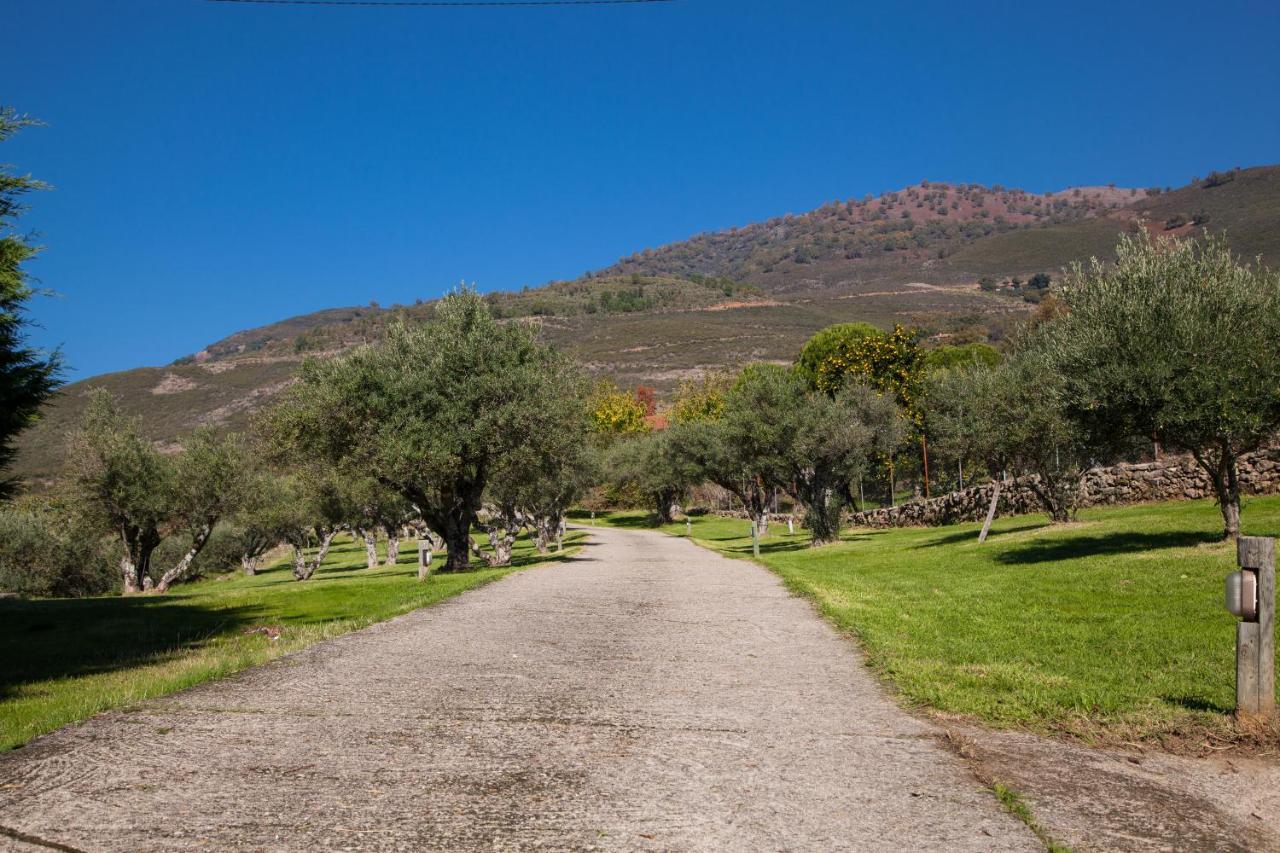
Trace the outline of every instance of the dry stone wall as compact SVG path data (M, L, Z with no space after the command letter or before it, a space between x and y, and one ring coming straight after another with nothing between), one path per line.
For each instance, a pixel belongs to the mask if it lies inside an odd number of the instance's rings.
M1209 478L1190 456L1167 456L1155 462L1124 464L1089 470L1083 480L1081 506L1090 506L1213 497L1213 489ZM853 525L876 527L929 526L983 520L989 507L992 485L986 485L950 493L930 500L915 501L894 507L853 513L850 520ZM1280 447L1272 447L1244 457L1240 460L1239 468L1242 491L1253 494L1280 493ZM1043 511L1024 478L1004 484L996 514L1003 516Z

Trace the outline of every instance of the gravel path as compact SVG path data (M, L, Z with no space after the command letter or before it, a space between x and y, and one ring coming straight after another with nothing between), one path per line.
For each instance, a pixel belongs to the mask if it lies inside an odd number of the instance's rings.
M659 534L599 529L578 560L521 572L455 599L332 641L240 675L60 730L0 759L0 849L48 849L13 840L14 833L79 850L480 850L1038 850L1036 837L1005 812L943 743L939 730L901 711L864 668L858 652L765 570Z

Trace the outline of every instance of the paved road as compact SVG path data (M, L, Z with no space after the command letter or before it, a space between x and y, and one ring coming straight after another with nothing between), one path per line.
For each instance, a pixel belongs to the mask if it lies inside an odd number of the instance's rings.
M79 850L520 850L1040 850L1027 828L1006 814L942 744L937 730L899 710L866 671L856 650L762 568L717 556L683 540L642 532L598 530L579 560L526 571L444 603L326 643L252 671L51 734L0 758L0 826ZM0 836L0 849L38 849Z

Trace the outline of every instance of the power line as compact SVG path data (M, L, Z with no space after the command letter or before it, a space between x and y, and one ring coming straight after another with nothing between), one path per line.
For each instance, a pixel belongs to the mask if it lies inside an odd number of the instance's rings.
M455 8L478 7L548 7L625 5L671 3L679 0L206 0L206 2L267 5L345 7L420 7Z

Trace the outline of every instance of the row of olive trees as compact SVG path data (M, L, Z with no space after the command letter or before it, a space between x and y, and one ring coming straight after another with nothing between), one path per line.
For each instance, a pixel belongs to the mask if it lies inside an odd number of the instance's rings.
M892 399L860 384L830 394L814 388L798 370L771 364L754 364L732 379L715 377L703 384L686 386L672 411L672 426L659 432L632 431L617 438L608 452L608 469L615 482L631 485L648 499L659 523L671 520L673 510L690 487L709 481L735 495L763 536L768 530L770 500L777 490L788 493L803 505L814 545L838 539L840 512L854 500L850 487L879 456L899 444L906 425Z
M1064 521L1073 515L1083 475L1090 467L1127 454L1140 443L1190 453L1207 474L1222 512L1225 537L1240 535L1240 457L1274 440L1280 421L1280 276L1257 264L1241 264L1221 240L1154 242L1144 234L1121 240L1115 262L1075 266L1065 280L1059 304L1019 336L1010 359L997 366L970 365L941 372L926 382L923 407L937 447L949 456L976 464L995 478L1004 473L1023 475L1053 520Z
M586 385L577 369L541 342L528 324L496 324L477 293L463 289L442 299L431 323L392 327L385 341L328 361L310 361L280 403L262 416L249 436L220 436L210 429L196 430L177 452L164 453L144 436L140 422L122 414L106 391L95 392L73 437L56 503L68 509L58 517L84 539L113 539L122 592L164 592L190 577L217 530L249 575L256 572L264 555L281 544L291 547L293 577L304 581L315 575L338 532L349 532L365 545L369 568L378 565L377 536L386 533L388 566L396 562L401 537L413 532L424 550L447 547L446 571L466 569L474 553L493 565L509 565L516 537L527 530L540 553L559 546L568 509L595 477L595 459L586 440ZM473 544L472 530L487 532L492 547L485 552ZM47 518L28 512L20 520L30 526ZM0 554L0 563L22 557Z

